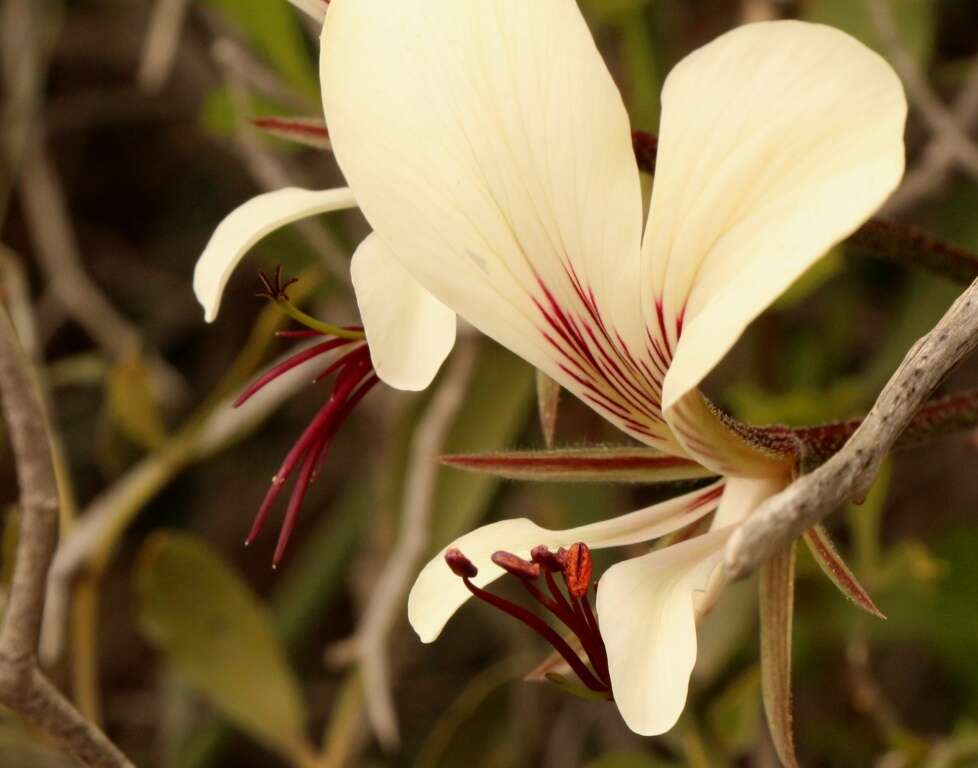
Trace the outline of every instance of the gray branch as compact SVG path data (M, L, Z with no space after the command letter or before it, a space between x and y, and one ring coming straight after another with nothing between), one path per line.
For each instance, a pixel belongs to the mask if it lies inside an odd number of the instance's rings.
M0 387L3 411L15 460L20 493L21 524L9 600L0 634L0 702L46 733L86 766L97 768L133 768L131 764L97 727L85 719L47 679L37 665L37 650L44 604L46 575L52 559L58 536L59 495L46 420L37 385L31 374L32 369L20 346L14 328L5 311L0 307Z
M841 450L818 469L799 478L781 493L767 500L729 540L726 555L727 571L734 578L744 577L831 512L850 501L862 501L870 489L882 462L921 407L952 368L978 346L978 283L977 279L957 300L933 330L914 345L884 389L867 417Z

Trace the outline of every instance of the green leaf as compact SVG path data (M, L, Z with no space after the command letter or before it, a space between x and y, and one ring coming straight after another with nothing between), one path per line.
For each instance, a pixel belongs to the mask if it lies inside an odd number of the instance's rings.
M524 424L535 395L535 370L499 346L490 346L482 354L462 411L445 444L445 454L456 454L474 450L498 450L512 445ZM462 532L472 527L483 515L500 482L496 477L443 470L439 476L433 509L432 550L439 549Z
M155 534L143 546L136 569L136 586L139 604L139 625L146 638L166 655L175 670L231 722L283 756L293 757L303 750L306 715L298 683L264 607L225 563L194 537L169 532Z
M220 9L228 20L237 26L250 42L284 79L294 86L301 95L315 102L319 100L318 79L311 50L300 25L295 11L288 3L277 0L205 0L208 4Z
M668 762L644 753L630 751L626 751L607 754L596 760L587 763L586 768L668 768L677 764Z
M167 438L164 422L152 392L149 373L142 354L134 354L119 359L111 369L106 383L108 407L113 422L128 439L147 450L158 449Z
M741 757L749 753L755 746L760 733L762 709L759 705L761 692L760 666L754 665L733 680L710 704L707 713L707 720L718 741L730 756Z

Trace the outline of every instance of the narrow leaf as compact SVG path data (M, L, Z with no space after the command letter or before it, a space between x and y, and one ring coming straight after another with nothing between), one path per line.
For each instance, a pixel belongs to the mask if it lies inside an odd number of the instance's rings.
M819 525L814 527L805 533L804 539L814 558L825 574L845 597L873 616L885 620L886 616L880 610L837 551L824 527Z
M139 601L139 625L145 637L165 654L175 670L232 723L288 759L303 750L306 715L298 683L265 608L222 560L191 536L157 532L143 547L136 569L136 585Z
M278 138L298 143L318 149L331 150L331 144L328 131L325 122L316 118L299 118L267 117L265 118L257 118L252 121L255 126Z
M762 697L772 740L781 763L786 768L798 768L798 763L795 754L792 718L791 666L792 629L794 594L794 543L788 549L774 557L763 567L760 578L761 669Z
M443 456L442 463L451 467L510 479L552 482L604 482L649 483L706 478L713 475L710 471L688 459L673 456L648 448L639 447L631 448L588 447L542 451L508 452Z
M539 417L545 444L548 449L553 449L561 390L560 385L544 373L538 370L536 375L537 397Z

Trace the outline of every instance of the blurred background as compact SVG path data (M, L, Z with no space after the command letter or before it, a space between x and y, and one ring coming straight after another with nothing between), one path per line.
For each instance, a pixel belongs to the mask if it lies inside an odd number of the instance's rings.
M272 572L273 529L247 550L241 544L280 461L329 391L296 379L236 413L226 401L289 346L273 336L287 321L254 295L259 267L303 276L292 295L320 318L357 322L347 274L349 255L366 228L358 214L322 218L267 238L231 282L219 321L207 327L190 288L194 262L221 217L256 193L290 185L325 188L342 182L330 153L269 137L250 122L268 116L320 117L315 26L284 0L0 0L3 104L0 113L0 274L4 299L47 388L64 488L63 541L51 576L42 653L57 683L142 767L356 766L629 768L775 765L760 706L755 583L730 589L701 632L702 646L688 711L673 732L653 741L629 734L612 705L577 699L546 683L522 682L548 650L522 627L476 605L464 608L435 645L422 646L406 624L404 595L421 564L459 533L490 520L527 515L549 528L580 524L676 493L674 488L510 483L438 466L438 454L542 447L533 370L484 339L466 338L456 356L429 394L410 396L379 388L356 410L310 493L285 563ZM830 530L888 620L874 620L844 601L800 547L795 628L796 741L803 766L978 766L978 620L977 435L964 433L895 456L864 506L833 516ZM823 260L753 327L707 385L711 395L739 418L754 423L814 424L863 414L913 341L931 327L962 288L948 279L839 249ZM582 0L582 7L627 101L635 129L657 130L662 78L689 51L746 20L794 16L838 26L885 54L950 113L962 136L978 137L978 3L973 0ZM978 252L978 179L923 109L914 108L909 127L910 172L886 213ZM60 766L72 763L0 710L0 766ZM566 396L557 423L558 445L626 442L591 411ZM8 445L1 443L2 584L7 584L16 537L16 486ZM975 383L978 365L972 360L944 385L947 392ZM446 406L448 388L465 391L460 408Z

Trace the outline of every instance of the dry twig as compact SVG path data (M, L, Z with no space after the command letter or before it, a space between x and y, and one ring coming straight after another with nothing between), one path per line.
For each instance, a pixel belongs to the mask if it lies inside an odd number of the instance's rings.
M414 576L417 563L424 555L429 544L430 515L439 465L438 456L462 403L476 360L476 344L468 339L456 351L437 391L413 437L398 542L375 586L355 639L355 648L362 665L365 702L369 720L381 743L391 748L398 742L398 728L390 689L387 638L403 607L403 598Z
M21 348L12 324L6 314L0 310L0 389L3 395L3 409L15 458L21 497L21 525L9 601L0 633L0 701L49 735L85 765L109 768L132 767L131 763L97 727L86 720L46 678L37 663L37 648L43 612L46 576L57 541L59 498L46 421L37 386L31 374L32 369Z
M915 344L882 392L867 417L841 450L815 471L801 477L779 494L767 500L729 540L726 556L727 571L734 578L743 577L834 510L851 500L863 500L870 489L882 462L918 411L949 371L978 345L978 283L977 279L957 300L934 329Z
M978 178L978 149L962 129L957 120L933 90L911 54L903 43L889 0L865 0L871 18L882 38L894 66L906 86L909 99L935 135L940 136L954 156L960 167Z
M154 94L159 92L166 83L172 71L190 0L156 0L153 9L144 43L138 76L138 85L146 92Z

